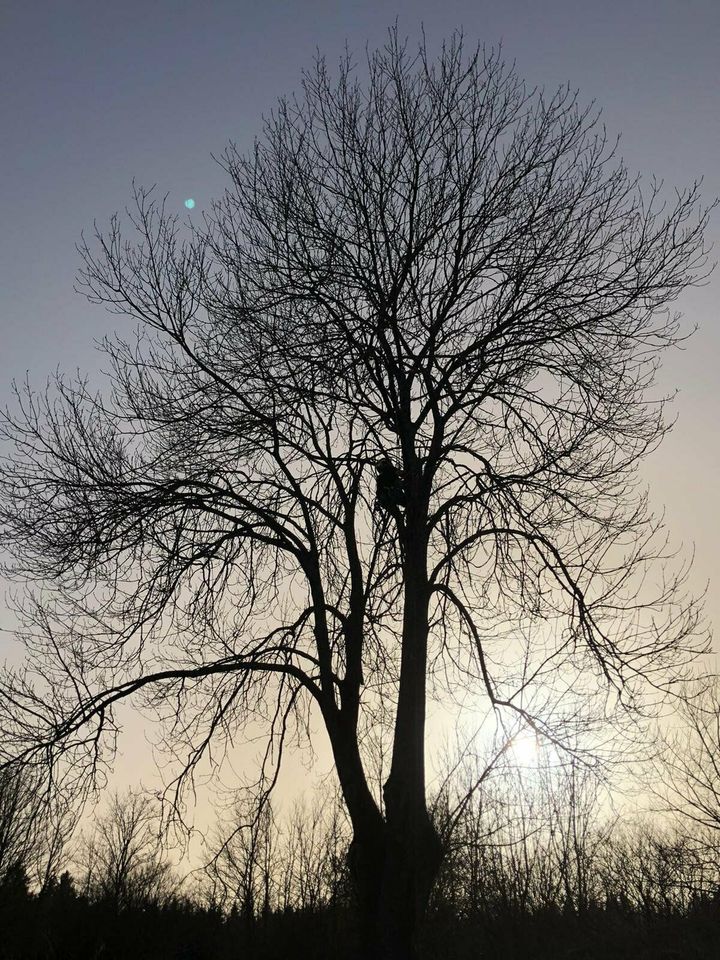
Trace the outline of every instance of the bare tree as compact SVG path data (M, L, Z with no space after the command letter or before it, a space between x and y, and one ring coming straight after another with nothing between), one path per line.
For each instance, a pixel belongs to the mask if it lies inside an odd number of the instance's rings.
M545 794L552 809L552 816L548 846L553 865L550 871L559 882L564 910L584 914L593 906L599 905L604 899L600 883L598 866L616 821L610 810L601 811L603 800L608 801L607 792L602 789L603 785L592 770L581 767L572 759L556 771L545 787Z
M10 443L1 470L2 543L15 558L14 573L40 585L27 610L29 667L4 678L0 730L7 754L43 763L62 757L67 774L80 779L102 759L116 729L115 706L130 696L168 721L168 741L186 778L217 741L232 740L248 721L268 724L267 779L271 783L288 733L302 733L313 708L325 724L353 830L352 870L371 957L411 958L442 850L427 807L424 747L428 697L469 688L556 742L575 738L599 704L634 706L648 682L661 692L695 653L696 612L670 574L653 593L643 576L665 553L635 469L668 429L653 379L662 351L683 335L669 308L684 289L704 276L703 212L696 184L664 204L657 184L644 191L619 160L592 110L582 108L572 91L531 92L495 52L466 51L456 35L434 60L423 46L413 55L392 31L387 46L370 56L362 78L346 57L334 80L322 59L305 75L300 96L280 103L249 156L230 146L221 160L231 184L199 228L186 229L147 191L137 189L128 238L118 218L83 246L82 288L90 298L139 323L137 337L105 341L112 387L106 397L61 376L45 398L26 386L1 429ZM365 732L390 715L393 752L381 806L366 777L362 745Z
M93 899L107 902L117 913L132 906L145 906L165 902L175 891L176 885L162 848L159 816L150 798L138 792L129 791L126 795L115 794L111 798L106 812L97 819L91 832L83 839L77 859L81 869L80 884L85 894Z
M689 911L693 903L709 895L717 895L718 885L717 864L714 870L698 856L698 850L689 839L661 824L645 822L612 836L606 848L604 862L600 863L598 871L611 898L626 908L634 908L649 917Z
M223 909L234 906L243 918L248 930L252 930L259 915L267 914L276 903L277 870L277 828L271 805L267 800L249 811L246 797L240 797L231 809L230 823L218 823L213 843L216 848L206 869L211 888L210 902Z
M40 806L36 793L36 785L23 769L9 767L0 770L0 888L12 877L21 874L27 878L38 843L39 814Z
M76 826L77 811L61 793L48 793L36 771L19 765L9 765L0 769L0 887L10 878L22 877L33 889L44 890L56 879L69 841Z
M337 902L342 887L343 873L342 861L347 851L347 842L345 826L337 804L338 798L331 795L320 799L316 797L309 806L304 800L296 801L289 817L284 834L281 855L286 881L283 886L290 896L285 895L284 906L315 913L320 907Z
M56 792L51 792L39 809L38 841L35 847L30 878L39 891L46 891L52 888L63 872L71 841L75 833L82 807L75 798Z
M713 685L697 690L684 698L672 729L665 737L665 748L659 759L659 772L662 785L659 792L668 809L694 825L696 834L703 832L720 838L720 687L716 678Z

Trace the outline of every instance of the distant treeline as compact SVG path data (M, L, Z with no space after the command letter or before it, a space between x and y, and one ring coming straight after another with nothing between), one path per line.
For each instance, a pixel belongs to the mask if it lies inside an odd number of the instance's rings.
M240 801L208 842L206 869L183 879L176 876L160 841L158 813L151 799L134 792L115 798L90 831L67 843L71 819L34 817L22 784L6 775L0 783L0 959L5 960L166 960L271 960L284 958L353 958L359 938L353 926L352 893L348 863L350 833L340 805L331 795L296 805L287 817L276 817L269 802L257 807ZM573 767L561 773L499 776L481 791L445 788L436 799L433 811L447 848L424 935L426 957L452 960L550 958L717 960L720 956L720 842L711 830L688 833L657 820L631 824L607 813L602 790L591 776Z

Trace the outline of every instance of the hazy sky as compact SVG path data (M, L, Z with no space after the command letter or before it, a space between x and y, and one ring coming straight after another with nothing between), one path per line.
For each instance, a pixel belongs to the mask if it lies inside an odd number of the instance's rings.
M91 340L123 322L73 294L79 233L126 205L132 178L170 192L170 204L184 213L184 198L196 199L195 217L225 185L224 175L209 156L220 153L229 138L247 147L278 96L296 89L301 68L309 64L316 48L335 61L346 42L359 53L384 41L388 25L397 15L401 32L416 36L422 21L431 45L462 25L469 41L502 42L506 56L530 84L553 88L566 81L601 107L610 133L622 132L621 152L631 168L681 186L703 175L707 200L720 194L720 0L419 0L412 2L281 0L2 0L0 16L1 206L3 225L0 244L0 403L8 402L10 380L28 374L38 386L55 367L89 369L97 364ZM646 467L655 505L666 508L666 523L675 540L695 549L695 583L709 582L708 613L720 624L720 579L717 575L720 516L718 501L720 394L717 369L720 341L717 313L720 270L708 286L685 297L680 307L701 329L682 352L668 358L662 382L678 388L678 427ZM709 238L719 251L720 215L714 215ZM0 659L9 646L0 634ZM0 625L8 625L0 603Z

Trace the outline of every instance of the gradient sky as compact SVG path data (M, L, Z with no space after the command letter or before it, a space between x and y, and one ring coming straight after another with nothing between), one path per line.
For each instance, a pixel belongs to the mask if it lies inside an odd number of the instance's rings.
M170 206L195 217L225 185L225 176L212 160L230 139L247 147L278 96L296 89L300 72L318 48L333 62L347 41L356 52L381 44L396 15L401 32L416 37L422 21L431 46L462 25L469 42L503 43L505 53L529 83L553 88L566 81L600 106L610 133L622 132L621 152L630 168L680 186L703 175L707 201L720 194L720 0L396 0L395 4L370 0L188 0L3 0L0 16L0 206L4 228L0 237L0 404L10 401L10 380L28 375L38 387L54 368L92 370L98 366L91 341L123 322L72 293L79 260L74 245L96 218L102 223L129 200L132 178L170 193ZM710 583L707 608L710 619L720 625L720 578L717 574L720 531L718 422L720 418L718 295L720 270L705 288L688 294L680 304L690 323L701 328L685 349L668 358L662 384L678 388L678 427L645 467L655 506L665 508L667 527L676 542L695 547L694 584ZM720 252L720 215L714 215L708 238ZM0 660L10 649L7 635L0 634ZM192 215L182 207L186 197L197 200ZM0 599L0 627L11 625Z

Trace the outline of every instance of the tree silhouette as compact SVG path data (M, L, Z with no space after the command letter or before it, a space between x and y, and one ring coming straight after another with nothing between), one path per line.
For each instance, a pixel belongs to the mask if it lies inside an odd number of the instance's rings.
M23 876L35 887L43 889L52 881L57 872L76 822L76 816L66 799L57 793L48 793L37 772L20 765L9 764L0 769L0 886L4 885L6 876Z
M104 814L95 819L92 830L84 839L78 858L82 889L92 900L105 902L116 914L131 907L147 907L169 901L177 891L177 884L171 873L169 864L163 853L160 838L160 819L150 798L140 793L130 791L124 795L113 795Z
M36 786L22 769L8 767L0 771L0 886L6 885L19 876L26 877L37 846L38 836L38 803L36 799Z
M689 690L682 703L678 718L680 722L666 737L659 768L660 795L667 805L667 809L674 812L694 826L700 840L704 832L706 842L717 844L720 828L720 687L715 677L711 685Z
M427 809L424 749L428 695L452 699L454 689L469 690L552 740L573 739L601 700L633 706L647 681L662 690L694 653L695 610L670 576L652 594L643 575L665 550L636 478L636 465L666 432L662 398L652 390L658 358L682 333L668 308L688 285L702 278L705 262L697 184L664 205L657 185L643 193L622 164L594 114L569 91L531 92L495 52L465 51L458 35L432 60L423 44L414 56L392 30L386 47L370 56L362 79L347 56L334 80L322 59L305 75L299 97L280 102L248 156L230 145L221 160L231 184L200 226L186 229L149 190L136 189L128 239L118 217L81 247L83 292L139 325L136 337L106 340L111 390L96 395L88 382L59 377L46 395L19 388L19 409L2 421L9 451L2 465L2 542L15 558L14 574L40 584L26 610L30 665L3 678L1 735L4 751L80 783L107 757L116 732L115 706L129 697L167 721L167 744L180 758L177 792L214 745L233 740L247 723L267 724L266 782L271 786L289 734L305 730L311 709L324 721L353 831L351 866L370 957L415 957L418 929L441 858L441 845ZM393 753L381 803L365 777L362 737L389 715Z

